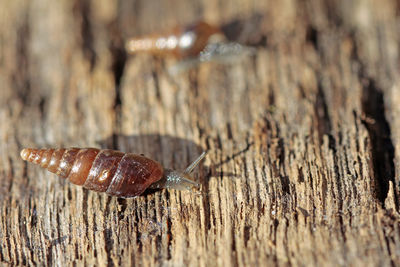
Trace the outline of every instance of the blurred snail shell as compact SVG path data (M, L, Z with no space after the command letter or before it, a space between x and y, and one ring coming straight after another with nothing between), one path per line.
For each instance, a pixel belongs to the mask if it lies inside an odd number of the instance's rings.
M26 148L21 151L22 159L41 166L51 172L55 173L61 177L67 179L72 183L82 186L87 189L101 192L105 192L110 195L127 198L130 197L135 197L141 194L148 188L163 188L186 189L198 186L197 183L191 180L190 173L205 156L205 152L189 166L185 171L181 172L164 168L158 162L140 155L107 149L85 148L78 148L40 149Z
M193 57L198 55L206 46L211 36L221 32L219 28L208 24L204 22L199 22L185 28L176 28L167 34L157 34L129 39L126 44L126 50L132 54L139 52L146 52L151 54L164 56L167 55L172 55L179 58Z

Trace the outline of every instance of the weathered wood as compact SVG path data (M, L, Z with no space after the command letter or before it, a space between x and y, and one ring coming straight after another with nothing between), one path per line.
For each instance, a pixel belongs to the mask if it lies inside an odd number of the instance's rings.
M0 263L14 265L86 265L195 266L316 265L391 266L400 264L400 122L399 39L399 3L393 0L343 1L328 0L255 2L247 1L98 1L0 0L0 14ZM119 199L88 191L68 183L18 158L22 147L97 146L144 154L171 168L182 169L204 150L209 152L204 164L197 170L195 177L203 185L200 192L165 190L150 193L134 199ZM231 37L257 46L257 54L230 65L206 63L179 75L170 75L166 69L176 62L145 55L127 56L123 51L123 41L130 36L161 30L179 24L189 23L200 18L225 26Z

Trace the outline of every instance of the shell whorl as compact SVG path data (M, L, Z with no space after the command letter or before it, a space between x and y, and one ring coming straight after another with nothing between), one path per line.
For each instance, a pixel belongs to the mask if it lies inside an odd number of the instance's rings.
M82 149L78 148L42 149L25 148L21 152L22 159L38 165L66 179L75 184L80 185L88 189L100 192L105 192L111 195L122 197L131 197L138 196L152 184L162 178L164 173L163 167L158 162L139 155L106 149L102 150L94 148L86 148Z

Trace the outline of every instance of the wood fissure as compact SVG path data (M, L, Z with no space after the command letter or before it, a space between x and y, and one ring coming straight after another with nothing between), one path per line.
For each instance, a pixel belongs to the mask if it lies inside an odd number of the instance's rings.
M73 7L74 14L76 18L80 23L80 29L82 46L82 50L84 55L90 63L90 68L92 71L96 64L96 60L97 56L94 47L94 40L91 23L91 4L90 0L76 0L74 4L74 9Z
M363 111L365 115L364 125L368 130L371 142L371 149L374 174L374 178L377 181L378 187L377 197L383 206L389 190L389 181L395 182L394 179L395 174L394 159L394 147L391 138L391 134L390 127L385 117L385 111L382 92L378 89L373 81L367 80L364 88L364 92L362 97ZM398 202L397 204L398 195L396 198L396 206L398 209Z

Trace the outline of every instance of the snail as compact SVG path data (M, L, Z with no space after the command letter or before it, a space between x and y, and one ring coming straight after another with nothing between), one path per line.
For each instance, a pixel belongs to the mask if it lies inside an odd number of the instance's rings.
M168 72L173 75L175 75L192 68L203 62L216 62L224 64L231 64L236 62L249 55L254 55L256 51L255 48L240 44L240 43L229 41L225 33L220 27L214 26L202 21L201 21L186 27L177 27L167 34L156 34L129 39L125 44L125 48L128 53L133 54L143 52L163 57L172 56L180 60L179 62L169 67Z
M126 49L128 53L132 54L140 52L146 52L151 54L163 56L170 55L180 58L195 57L205 48L208 43L211 36L222 33L218 27L217 27L201 21L186 27L177 27L167 34L156 34L129 39L126 43Z
M190 174L193 170L206 155L205 151L182 172L170 169L164 169L161 164L156 161L140 155L107 149L85 148L36 149L30 148L24 148L20 154L22 159L29 162L39 165L51 172L55 173L61 177L68 179L71 183L82 186L87 189L101 192L105 192L110 195L125 198L140 196L147 188L153 189L170 188L182 190L198 187L200 185L191 179Z

